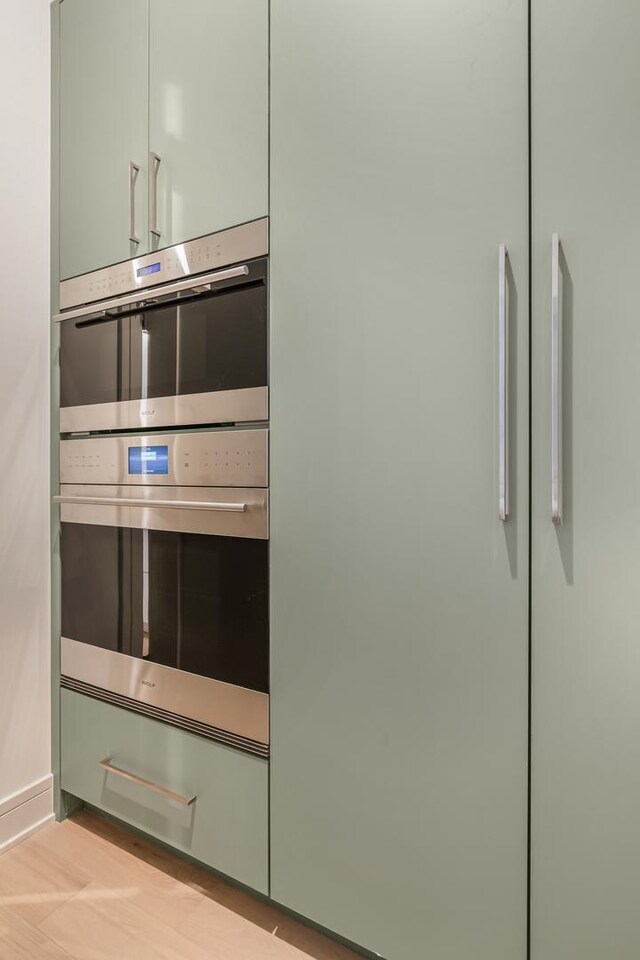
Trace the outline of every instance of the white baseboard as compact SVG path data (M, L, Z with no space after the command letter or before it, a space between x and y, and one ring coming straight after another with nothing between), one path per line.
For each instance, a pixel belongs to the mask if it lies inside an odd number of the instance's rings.
M24 839L53 819L53 777L49 775L29 785L19 792L0 800L0 854L15 844Z

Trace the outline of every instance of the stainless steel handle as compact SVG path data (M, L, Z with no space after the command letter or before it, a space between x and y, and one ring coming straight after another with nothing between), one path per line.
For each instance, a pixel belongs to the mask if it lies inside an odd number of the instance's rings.
M128 191L128 198L129 208L128 221L129 239L132 243L139 244L140 240L135 231L135 183L140 169L138 165L131 161L128 166L129 172Z
M563 414L562 405L562 303L560 257L560 242L558 233L552 235L551 287L551 509L553 522L558 525L562 523L562 418Z
M63 504L88 504L158 508L168 508L202 510L208 510L226 512L246 512L249 505L245 502L219 502L176 500L165 500L134 498L106 497L59 495L53 497L53 502Z
M150 152L149 191L149 233L160 240L161 233L157 225L157 177L158 171L161 161L161 157L154 152Z
M113 774L159 794L184 806L190 806L196 801L197 795L190 796L182 795L169 790L149 780L132 773L114 765L109 757L100 761L100 767L104 769L107 773Z
M143 579L142 602L142 625L143 629L142 648L142 658L148 658L150 654L150 626L149 621L150 617L149 576L150 565L149 558L149 530L142 530L142 557Z
M507 250L505 244L499 244L498 271L498 419L499 441L499 519L505 522L509 516L509 404L508 400L509 386L508 290L507 285Z
M130 305L141 305L141 310L145 303L157 303L157 298L180 292L189 291L197 294L207 292L213 284L249 274L249 268L246 264L195 277L189 277L171 284L137 292L109 300L101 301L99 309L83 307L64 312L53 317L53 322L59 322L69 319L92 319L104 317L112 310Z

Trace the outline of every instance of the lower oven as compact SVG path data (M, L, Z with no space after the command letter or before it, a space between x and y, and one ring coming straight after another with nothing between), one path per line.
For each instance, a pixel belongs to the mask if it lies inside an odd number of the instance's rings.
M62 605L61 667L62 685L155 717L262 756L268 755L269 735L268 487L268 432L264 429L238 429L181 434L67 439L60 442L60 496Z

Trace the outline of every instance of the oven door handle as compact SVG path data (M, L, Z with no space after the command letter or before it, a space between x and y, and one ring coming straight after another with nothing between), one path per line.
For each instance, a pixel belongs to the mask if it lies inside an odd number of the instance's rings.
M249 506L246 502L221 502L178 500L154 500L138 498L103 497L63 495L53 496L53 502L61 504L90 504L112 506L189 509L228 512L246 512Z
M245 264L212 273L202 275L198 277L190 277L174 283L138 291L129 295L103 301L98 305L91 307L84 306L58 314L53 317L53 322L61 322L68 319L81 319L90 320L107 319L111 317L110 311L123 307L139 305L142 310L146 304L163 306L163 300L157 299L167 295L188 291L196 295L202 294L211 290L211 285L223 281L249 275L249 266ZM166 305L170 305L171 301L167 301Z

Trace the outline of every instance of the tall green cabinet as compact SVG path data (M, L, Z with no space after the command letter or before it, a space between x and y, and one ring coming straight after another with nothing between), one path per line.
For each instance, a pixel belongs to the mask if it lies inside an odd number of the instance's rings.
M271 0L271 357L272 743L271 770L271 893L274 899L389 960L524 960L526 953L527 863L528 439L528 237L527 6L524 0L486 0L482 3L362 0ZM500 517L501 475L509 482L509 519Z
M631 0L620 0L610 5L574 0L534 0L532 7L533 410L532 723L532 844L531 960L637 960L640 952L638 908L640 845L640 521L640 312L637 281L640 256L640 60L638 54L640 7ZM557 436L561 522L552 522L552 446ZM551 330L552 291L557 297L557 328Z

